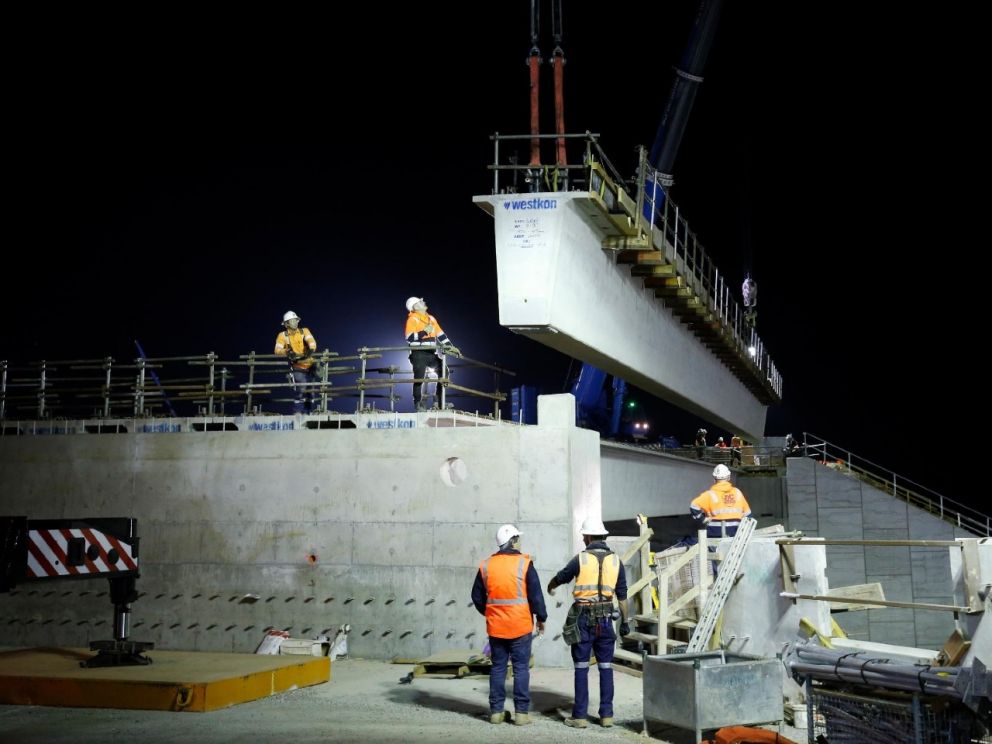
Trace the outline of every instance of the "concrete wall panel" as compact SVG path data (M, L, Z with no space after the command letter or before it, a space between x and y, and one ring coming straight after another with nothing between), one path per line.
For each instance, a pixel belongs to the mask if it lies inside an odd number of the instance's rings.
M952 539L956 529L937 515L909 505L840 470L829 468L810 459L790 458L787 462L788 527L824 537L873 540L924 539ZM950 604L951 588L961 583L952 573L955 550L881 546L829 546L827 571L831 587L879 581L888 600L927 603ZM952 613L896 608L880 608L838 615L838 622L850 635L878 642L939 649L955 626Z
M134 605L132 638L165 647L252 651L270 626L306 638L351 623L351 653L376 658L421 656L446 648L483 648L486 626L468 600L479 562L495 550L494 535L500 523L517 523L545 583L577 550L579 520L600 512L599 440L595 432L577 430L564 414L550 417L547 427L496 425L386 429L256 431L8 438L0 442L0 483L4 513L26 513L30 517L136 516L142 538L140 598ZM69 596L52 593L15 594L0 605L12 643L85 645L90 639L111 637L111 607L103 580L72 584ZM542 642L538 659L545 664L568 665L567 646ZM461 470L445 483L440 468L452 457L461 459ZM558 633L568 604L554 605L549 634ZM546 412L564 411L571 396L554 396Z

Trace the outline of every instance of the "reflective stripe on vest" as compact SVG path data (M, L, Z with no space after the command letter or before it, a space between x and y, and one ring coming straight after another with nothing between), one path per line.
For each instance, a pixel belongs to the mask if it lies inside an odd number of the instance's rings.
M526 576L531 560L530 556L525 554L502 554L498 553L491 556L480 565L480 571L487 594L485 614L486 618L488 635L500 638L516 638L532 631L533 623L526 588Z
M579 572L573 591L573 598L577 600L586 601L607 600L612 599L619 574L619 557L613 552L603 555L603 551L583 551L579 556ZM602 560L602 584L600 584L600 564ZM597 552L603 557L598 557Z

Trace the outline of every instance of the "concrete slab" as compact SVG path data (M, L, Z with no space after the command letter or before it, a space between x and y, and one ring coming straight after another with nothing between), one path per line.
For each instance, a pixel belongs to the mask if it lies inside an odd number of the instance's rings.
M223 708L298 688L330 681L331 663L329 657L284 656L167 651L152 651L147 654L153 661L151 665L86 669L79 666L80 662L93 656L88 650L67 648L34 648L0 652L0 703L6 704L155 710L183 712L204 712Z

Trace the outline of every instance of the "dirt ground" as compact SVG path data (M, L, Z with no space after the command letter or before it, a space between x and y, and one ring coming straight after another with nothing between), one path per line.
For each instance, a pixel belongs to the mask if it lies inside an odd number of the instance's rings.
M488 676L473 676L460 679L415 677L411 684L398 683L413 666L346 658L333 663L331 682L208 713L183 713L27 706L0 706L0 742L42 742L74 744L87 741L192 744L202 742L540 742L544 744L582 740L641 742L642 680L624 673L615 673L615 727L601 728L593 717L587 730L564 727L562 720L570 714L572 698L572 669L534 669L531 675L532 725L519 727L511 724L492 725L488 721ZM654 741L682 744L692 741L691 734L652 723L651 732ZM590 670L591 713L595 714L598 704L596 671ZM798 742L805 741L805 733L786 728L785 735ZM512 682L508 681L507 710L512 710Z

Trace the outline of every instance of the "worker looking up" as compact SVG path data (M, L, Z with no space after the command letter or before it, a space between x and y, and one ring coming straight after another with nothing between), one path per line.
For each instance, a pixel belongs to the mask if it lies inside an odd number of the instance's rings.
M505 682L508 660L513 664L514 724L521 725L530 724L529 665L534 626L533 615L537 620L538 635L543 633L547 612L539 578L530 556L519 552L521 532L511 524L504 524L497 530L496 539L498 551L482 562L476 576L472 591L472 601L479 613L485 616L491 651L492 666L490 673L489 698L491 723L498 724L504 722Z
M295 392L294 413L312 412L315 392L311 384L316 382L316 367L312 355L318 347L314 337L307 327L300 328L301 318L291 309L283 315L284 330L277 335L274 354L287 357L290 365L290 379Z
M719 463L711 473L715 481L713 486L702 493L691 502L690 509L691 516L700 526L706 525L708 537L734 536L742 519L751 515L751 510L742 492L730 483L731 471L727 466Z
M427 313L427 305L423 297L409 297L406 302L408 313L405 328L406 339L411 351L409 356L415 380L424 380L428 368L437 369L439 360L437 354L438 349L448 353L460 354L460 350L448 339L436 318ZM413 401L417 410L425 410L426 406L422 401L422 382L413 382Z
M614 689L612 663L616 638L612 623L614 616L613 598L618 599L620 624L619 632L622 637L630 633L627 621L627 586L624 568L618 557L605 542L608 532L600 519L587 518L580 529L586 548L569 562L548 584L548 593L553 595L555 589L575 579L573 590L573 604L568 613L562 635L564 640L570 644L574 668L574 686L575 698L571 717L563 721L567 726L586 729L589 698L588 678L590 656L594 651L597 662L600 686L600 724L605 727L613 726L613 703Z

